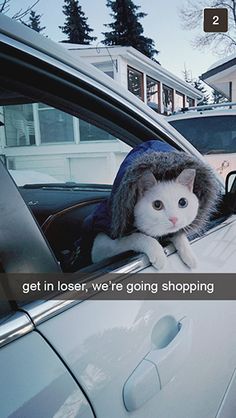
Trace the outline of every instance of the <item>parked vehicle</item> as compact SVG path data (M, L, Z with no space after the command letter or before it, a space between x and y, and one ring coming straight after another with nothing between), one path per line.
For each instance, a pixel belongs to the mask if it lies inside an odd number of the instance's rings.
M235 103L223 103L216 105L210 105L200 106L193 108L185 109L167 118L167 121L185 137L199 152L203 154L206 159L218 172L225 179L228 173L236 168L236 114Z
M236 305L234 301L133 300L99 301L91 297L85 300L65 300L61 298L22 303L18 300L0 301L0 418L64 417L132 418L225 418L232 417L236 408L235 388L236 348ZM80 235L82 221L101 200L109 196L111 186L102 184L99 169L99 158L109 162L106 168L109 178L115 175L115 166L119 164L130 147L150 139L160 139L185 152L203 158L198 151L160 116L95 68L72 58L64 49L26 27L0 14L0 107L1 153L4 164L0 164L1 211L0 218L0 265L2 273L20 273L25 281L28 277L27 273L53 273L60 278L65 258ZM236 273L236 216L227 211L211 221L201 237L192 237L192 245L198 259L198 272ZM144 254L126 254L86 268L88 284L90 273L98 278L104 277L104 272L116 272L116 282L125 283L134 280L131 273L156 273ZM17 187L7 170L38 170L39 165L42 171L59 179L60 183L28 184ZM183 274L189 272L171 246L167 244L168 265L165 271ZM71 139L77 135L90 141L97 133L96 154L92 146L80 159L79 150L83 151L84 145ZM0 288L5 288L5 276L0 274ZM93 184L97 174L100 184ZM224 185L219 179L224 194Z

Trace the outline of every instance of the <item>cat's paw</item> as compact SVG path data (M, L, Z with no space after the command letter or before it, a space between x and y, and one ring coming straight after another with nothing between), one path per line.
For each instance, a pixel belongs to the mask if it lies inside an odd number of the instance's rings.
M180 257L184 263L185 264L191 269L193 269L197 267L197 260L195 256L192 251L187 251L189 252L182 253L180 256Z
M164 268L166 264L167 260L167 258L164 252L163 248L160 248L159 245L155 245L150 248L150 246L147 252L147 257L148 255L149 260L155 269L160 270Z
M151 261L153 267L158 270L162 270L166 265L166 257L164 254L163 256L159 257L161 256L155 257L157 258L153 261L150 260L150 263Z

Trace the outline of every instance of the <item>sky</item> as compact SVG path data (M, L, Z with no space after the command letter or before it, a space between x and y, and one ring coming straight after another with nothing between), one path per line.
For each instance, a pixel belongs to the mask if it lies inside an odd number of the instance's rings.
M144 29L144 35L153 39L155 43L156 49L160 51L157 57L162 66L181 78L183 78L183 72L184 68L188 69L194 78L198 77L210 67L213 63L219 59L219 56L215 55L208 50L202 51L195 49L191 46L191 41L194 36L194 32L185 30L181 26L181 21L179 15L179 9L185 4L186 0L133 0L134 4L141 6L140 11L147 13L147 16L139 21ZM64 24L65 16L61 10L65 0L40 0L34 9L38 14L42 14L41 22L41 26L46 26L44 33L56 42L66 38L58 27ZM106 0L80 0L79 3L88 19L87 23L95 31L91 34L98 37L96 44L100 42L103 38L102 32L105 31L104 23L110 23L113 19L109 16L110 10L106 6ZM11 0L11 11L23 9L32 4L35 0ZM202 30L202 22L199 22L199 30ZM197 2L199 0L192 0Z

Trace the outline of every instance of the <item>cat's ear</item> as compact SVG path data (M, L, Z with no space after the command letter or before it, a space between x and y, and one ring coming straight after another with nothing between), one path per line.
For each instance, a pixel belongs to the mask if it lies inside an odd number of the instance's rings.
M196 174L196 170L194 169L184 169L179 175L176 180L176 182L185 186L192 192L193 191L193 187Z
M147 170L142 174L142 175L138 181L138 190L140 195L142 196L146 190L148 190L154 186L157 182L156 179L151 171Z

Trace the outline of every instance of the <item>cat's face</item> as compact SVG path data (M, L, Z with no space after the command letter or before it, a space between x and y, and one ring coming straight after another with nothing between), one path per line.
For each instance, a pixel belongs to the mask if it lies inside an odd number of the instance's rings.
M146 171L141 178L138 185L139 191L139 198L134 208L134 224L140 231L152 236L158 237L173 233L191 224L197 215L199 204L197 196L193 192L193 186L196 173L194 169L184 169L176 179L172 181L157 182L155 178L151 172Z

